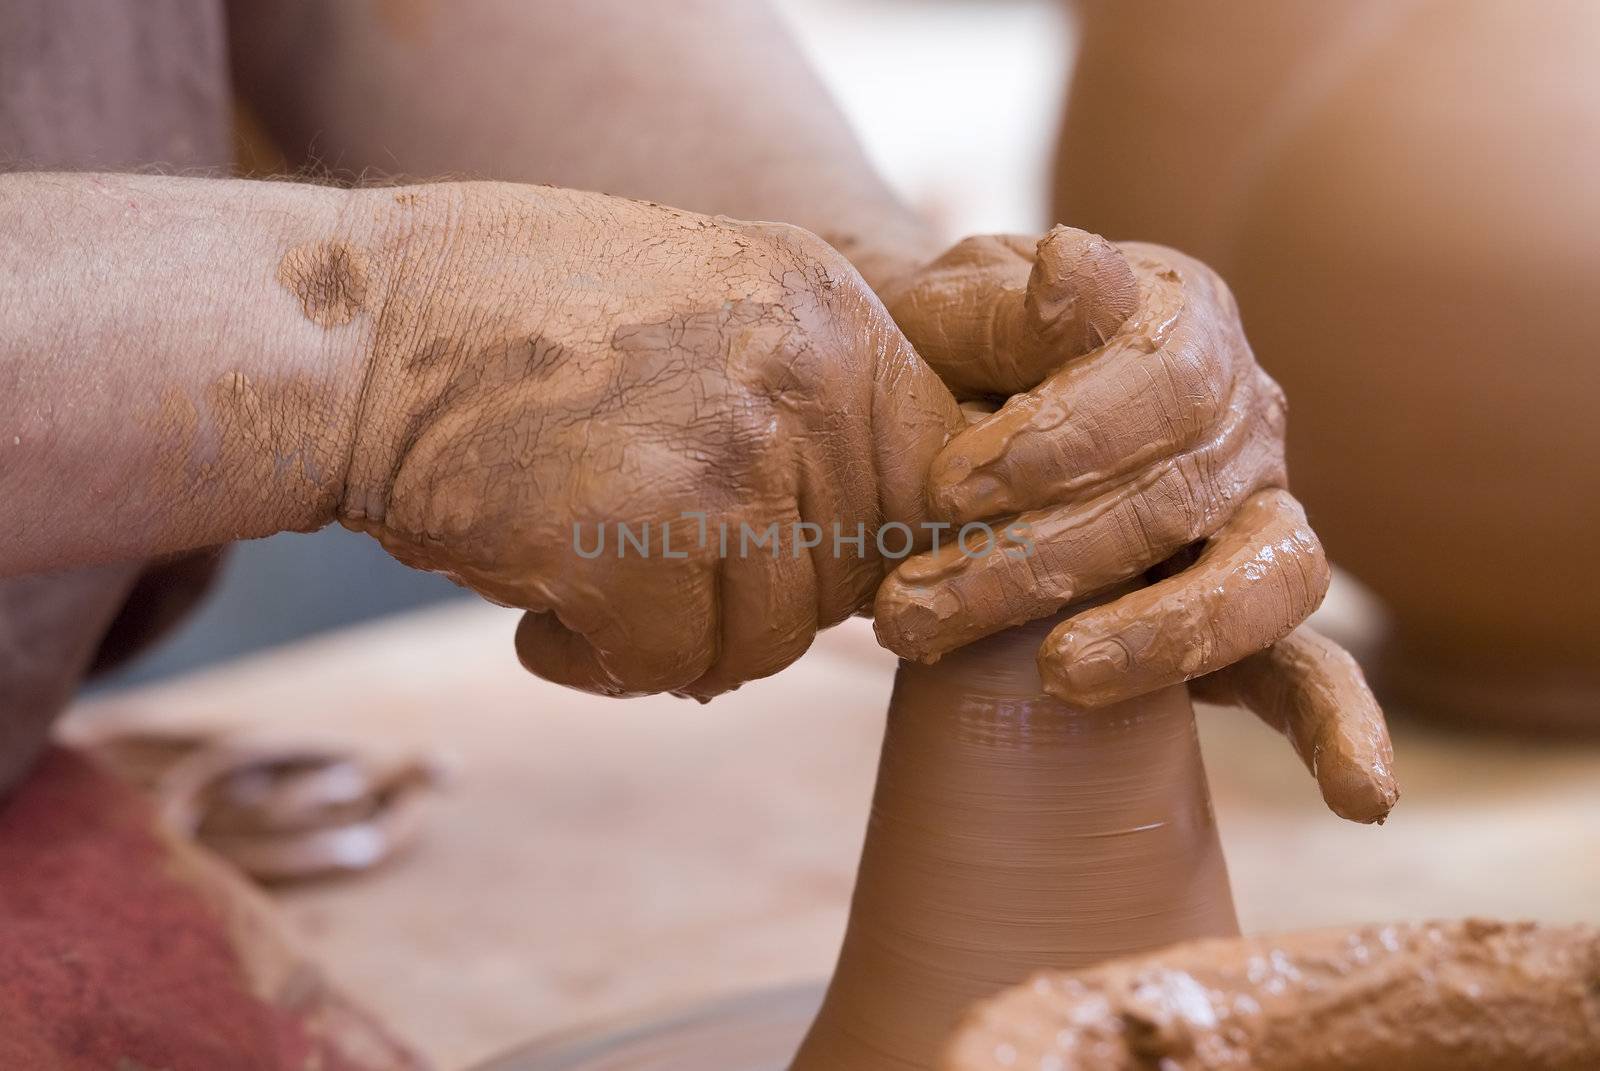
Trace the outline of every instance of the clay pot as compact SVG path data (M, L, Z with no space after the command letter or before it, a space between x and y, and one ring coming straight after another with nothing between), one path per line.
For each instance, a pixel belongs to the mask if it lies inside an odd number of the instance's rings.
M1082 10L1082 50L1061 142L1056 216L1080 228L1177 245L1215 265L1233 285L1256 353L1291 398L1290 463L1294 486L1334 559L1374 589L1392 611L1393 633L1374 677L1400 706L1516 727L1600 729L1600 574L1589 566L1600 550L1600 317L1589 311L1600 288L1600 7L1588 0L1363 0L1359 2L1092 0Z
M1199 936L1236 934L1237 924L1186 690L1174 687L1133 702L1094 711L1074 709L1042 694L1034 653L1054 620L1043 620L975 643L930 666L902 662L896 675L876 789L845 942L822 1009L794 1063L794 1071L930 1071L964 1008L1045 967L1081 966Z

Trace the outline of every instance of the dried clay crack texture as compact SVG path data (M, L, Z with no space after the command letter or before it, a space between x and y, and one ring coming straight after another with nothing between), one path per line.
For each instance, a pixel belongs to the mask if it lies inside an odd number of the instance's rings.
M1202 941L1076 973L1047 972L972 1009L948 1050L941 1071L1591 1071L1600 1067L1600 931L1582 926L1554 927L1469 920L1320 931L1279 937Z

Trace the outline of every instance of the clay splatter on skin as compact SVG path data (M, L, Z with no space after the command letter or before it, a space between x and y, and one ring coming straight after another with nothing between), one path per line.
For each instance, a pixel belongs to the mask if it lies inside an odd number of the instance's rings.
M252 473L245 485L263 488L288 505L296 530L315 530L334 509L343 488L343 465L348 453L348 434L340 430L349 426L350 414L341 410L336 392L329 391L324 383L307 377L289 376L261 383L238 372L222 376L206 390L205 399L217 439L220 465L228 471Z
M782 668L801 653L818 627L846 618L869 600L885 568L876 555L717 555L714 541L691 547L688 559L630 555L593 564L576 554L574 530L643 515L667 519L702 510L709 525L808 521L845 530L893 519L916 529L928 518L923 478L935 453L963 423L953 398L904 342L855 273L817 239L793 228L704 217L571 191L468 183L429 188L441 216L412 232L405 257L388 264L378 252L373 290L385 296L374 327L370 384L337 517L345 526L370 533L407 564L447 573L496 601L529 610L517 643L525 665L551 680L608 695L671 690L704 698ZM595 272L597 254L625 262L616 272Z
M165 444L147 478L153 502L165 504L208 492L231 473L249 474L229 492L231 502L242 502L250 495L269 496L284 504L289 529L309 531L321 527L336 505L343 486L343 468L348 449L349 414L341 411L340 395L320 380L292 375L264 383L237 372L224 374L204 389L197 402L185 389L165 388L155 409L134 414L134 419L154 429ZM164 519L162 539L176 546L200 546L201 534L190 529L181 511L159 510L156 515Z
M1583 1071L1600 1065L1600 932L1583 926L1553 928L1469 920L1458 922L1374 926L1244 940L1207 941L1074 974L1048 972L973 1009L940 1066L945 1071L989 1071L1049 1067L1065 1071L1139 1071L1156 1066L1226 1068L1242 1071L1329 1071L1356 1068L1402 1068L1432 1071L1502 1071L1513 1068Z
M365 307L369 286L369 272L366 255L359 249L339 241L319 241L296 246L285 255L278 266L277 279L300 303L305 316L322 327L336 327L350 322Z

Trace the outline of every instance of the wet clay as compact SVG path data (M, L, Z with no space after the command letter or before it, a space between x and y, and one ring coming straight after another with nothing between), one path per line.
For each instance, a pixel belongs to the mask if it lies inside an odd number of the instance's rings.
M903 661L897 673L876 789L846 937L824 1005L793 1065L794 1071L873 1071L931 1069L963 1009L1042 968L1084 965L1197 937L1235 934L1237 923L1204 776L1188 694L1178 687L1094 711L1069 706L1043 694L1033 652L1055 622L1047 619L973 643L931 666Z
M1064 362L1106 345L1135 313L1141 300L1141 284L1124 254L1101 236L1059 225L1041 238L1028 235L980 235L966 238L923 267L876 288L886 307L922 357L959 399L1005 397L1031 389L1059 370Z
M1385 717L1353 656L1309 627L1303 626L1272 647L1190 684L1194 696L1217 704L1243 706L1276 731L1284 735L1317 782L1326 806L1339 817L1360 823L1382 824L1399 800L1400 792L1394 769L1394 752Z
M1040 331L1002 325L1043 319L1053 308L1063 337L1094 345L1075 360L1058 359L1054 372L954 439L934 459L927 490L937 515L956 524L1014 517L993 547L981 551L953 542L905 563L879 588L874 613L880 642L902 656L928 661L992 631L1050 614L1158 565L1197 540L1219 535L1235 519L1251 523L1224 535L1229 542L1269 545L1283 524L1305 526L1291 497L1282 493L1261 501L1274 508L1240 513L1252 495L1284 486L1282 393L1254 362L1225 283L1204 265L1172 250L1130 243L1115 248L1084 232L1059 227L1038 244L1038 258L1015 284L1022 301L991 304L1003 312L992 329L998 337L1028 340L1005 370L1007 386L1042 371ZM1322 548L1307 531L1257 572L1279 612L1254 614L1247 650L1259 649L1290 630L1321 600ZM953 345L983 352L982 336L958 319L932 330L927 311L941 302L893 294L889 307L916 346L945 374L970 383L974 372L942 353ZM982 296L943 278L1016 251L1004 242L977 243L937 273L947 306L968 307ZM1049 287L1044 265L1081 264L1091 286ZM1107 251L1111 249L1138 296L1131 315ZM1222 652L1240 640L1242 633L1197 648ZM1171 672L1176 664L1149 650L1152 667ZM1169 587L1192 592L1207 586L1199 577ZM1225 656L1195 671L1219 668L1232 659ZM1093 701L1090 696L1063 692L1068 701Z
M1307 630L1291 631L1320 604L1330 579L1325 554L1299 503L1283 486L1284 394L1255 362L1227 286L1209 267L1174 250L1131 242L1118 246L1083 230L1058 225L1038 240L1012 236L976 236L879 290L896 322L958 396L971 426L939 451L927 487L937 515L954 524L988 521L902 563L878 589L873 613L879 641L902 657L928 662L1007 625L1037 620L1145 573L1151 583L1065 617L1037 653L1046 692L1070 704L1097 708L1185 681L1201 681L1209 699L1246 706L1292 740L1336 814L1361 822L1382 821L1397 799L1386 727L1358 666L1337 646Z
M1592 178L1600 168L1600 84L1592 76L1600 29L1591 0L1275 1L1087 0L1082 5L1081 45L1058 162L1056 216L1112 236L1134 235L1176 245L1212 264L1234 287L1260 361L1294 399L1288 458L1298 492L1332 557L1377 591L1395 618L1379 681L1402 706L1509 727L1600 730L1600 631L1592 626L1600 579L1576 564L1600 556L1600 432L1592 414L1600 400L1600 319L1584 313L1600 280L1600 206Z
M1096 707L1218 672L1279 642L1321 603L1330 577L1323 549L1295 498L1284 487L1282 390L1256 365L1227 285L1208 266L1171 249L1135 243L1113 244L1082 230L1059 226L1035 242L1008 235L967 239L935 262L884 289L885 305L918 349L953 387L973 425L940 450L929 475L929 499L941 519L976 526L901 564L878 590L873 611L879 642L903 657L927 661L1008 625L1034 620L1151 570L1161 578L1144 588L1065 620L1047 637L1038 654L1046 692L1069 703ZM1376 713L1358 671L1286 686L1330 725L1352 709ZM1339 814L1380 821L1394 788L1372 783L1354 804L1328 799ZM1261 668L1294 675L1310 663L1280 659ZM995 411L995 391L1011 394Z
M1600 932L1588 927L1552 928L1471 920L1344 929L1244 940L1205 941L1072 974L1049 971L971 1011L940 1066L945 1071L1349 1071L1589 1071L1600 1066Z
M276 279L300 301L304 315L313 322L324 327L340 326L351 321L364 308L369 288L369 271L365 252L348 243L335 241L317 241L294 246L280 261Z

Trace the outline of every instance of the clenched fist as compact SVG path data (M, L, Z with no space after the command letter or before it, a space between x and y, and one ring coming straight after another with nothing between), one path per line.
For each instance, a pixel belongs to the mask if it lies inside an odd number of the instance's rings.
M713 219L638 202L555 189L468 184L421 188L405 196L374 275L383 295L339 519L371 534L405 563L445 573L497 601L528 610L516 640L522 661L542 677L590 691L619 695L669 691L705 698L786 666L805 650L816 632L868 604L886 568L878 536L885 524L919 536L928 517L924 488L929 465L962 421L955 400L909 345L852 267L822 241L796 228Z

